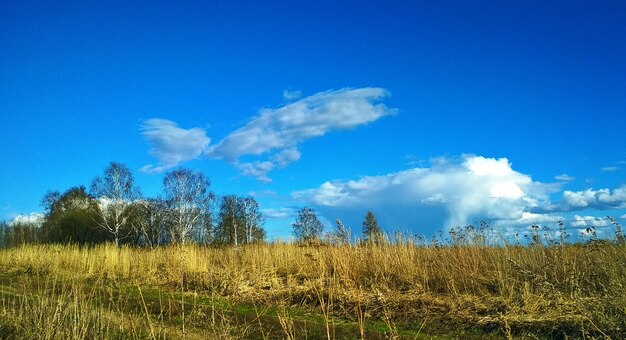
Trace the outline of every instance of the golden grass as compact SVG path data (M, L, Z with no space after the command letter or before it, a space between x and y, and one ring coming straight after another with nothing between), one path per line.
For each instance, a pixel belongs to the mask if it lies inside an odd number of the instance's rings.
M181 323L189 325L184 334L221 334L232 336L301 338L308 329L293 325L307 318L289 315L295 310L311 313L323 324L318 337L372 336L409 337L424 335L471 335L573 337L589 336L623 338L626 334L626 246L608 243L546 247L528 246L485 247L479 246L423 247L408 243L381 246L302 247L290 244L253 245L240 248L216 248L193 245L152 250L104 245L86 247L54 245L30 246L0 250L0 263L2 298L0 336L10 334L20 338L44 333L48 338L182 337ZM255 306L256 315L238 316L236 307L223 309L213 299L239 305ZM152 296L147 303L143 295L149 292Z

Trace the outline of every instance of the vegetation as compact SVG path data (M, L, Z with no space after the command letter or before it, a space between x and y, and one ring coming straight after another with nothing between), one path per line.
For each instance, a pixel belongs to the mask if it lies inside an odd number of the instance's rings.
M251 244L237 248L193 245L160 247L154 250L109 244L86 247L74 245L31 245L0 250L0 338L32 337L36 333L38 338L109 338L113 337L168 338L187 337L266 338L415 338L437 336L470 338L488 335L496 337L600 337L623 338L626 334L626 249L623 244L604 242L551 246L436 246L405 243L353 246L301 246L289 244Z
M320 242L323 231L323 226L317 217L314 210L309 207L305 207L300 209L295 221L292 225L293 229L293 234L298 242L310 244Z
M42 201L45 213L41 223L15 222L0 225L0 338L82 339L87 338L329 338L407 339L440 337L481 338L626 338L626 244L621 226L615 219L608 218L615 232L614 240L599 240L593 227L586 231L587 242L571 243L562 222L557 234L534 225L526 242L502 240L496 243L487 223L451 230L449 237L430 241L396 233L392 239L384 233L372 212L367 212L363 224L363 241L355 240L346 226L337 218L335 228L322 237L323 227L312 208L301 208L293 224L295 243L266 243L262 215L254 198L229 195L218 198L209 190L210 180L200 173L184 169L173 170L164 176L162 197L142 198L123 165L111 162L102 179L96 177L90 194L81 186L63 192L47 192Z
M375 216L372 211L368 211L363 222L363 241L368 242L379 243L382 239L382 231Z

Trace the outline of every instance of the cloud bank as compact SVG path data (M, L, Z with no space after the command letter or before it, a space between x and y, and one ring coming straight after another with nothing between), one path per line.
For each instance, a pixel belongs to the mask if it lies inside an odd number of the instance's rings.
M159 160L159 165L145 165L144 171L157 172L166 170L183 162L201 157L225 160L239 169L242 175L254 177L262 181L269 181L268 173L273 170L283 168L300 159L299 144L310 139L323 136L330 132L351 129L373 122L382 117L395 114L398 110L390 108L379 102L390 95L385 89L369 87L368 88L346 89L322 92L309 96L275 109L263 109L242 127L232 132L215 145L209 145L210 140L203 129L198 128L188 129L179 128L174 122L162 119L150 119L142 124L141 132L151 146L150 153ZM254 156L263 158L252 162L240 162L241 156ZM293 92L287 92L286 98L298 98Z
M342 217L358 212L359 216L369 209L377 209L383 214L390 209L395 216L395 210L402 211L398 227L409 228L426 216L437 216L431 223L440 223L437 227L441 227L441 221L448 228L463 226L474 222L474 218L511 221L517 223L522 223L539 220L540 216L533 214L532 210L548 200L548 194L556 190L554 185L535 182L527 175L514 171L506 158L497 159L471 155L465 155L458 159L440 158L431 161L431 167L419 167L380 176L365 176L357 180L325 182L317 188L293 192L294 199L312 204L332 216Z
M560 221L569 221L569 227L608 227L606 220L592 216L575 215L571 217L566 216L568 212L590 210L613 210L620 214L620 210L626 209L626 185L613 189L573 191L565 190L558 196L562 189L563 182L571 178L565 174L556 177L561 182L545 183L535 181L528 175L514 170L507 158L489 158L473 155L464 155L458 158L433 158L429 167L417 167L402 171L376 176L364 176L355 180L337 180L324 182L319 187L292 192L293 199L304 205L310 205L329 218L341 218L354 226L360 226L360 218L370 209L383 221L387 221L386 228L408 230L438 230L442 227L449 228L462 227L480 220L485 220L506 230L510 228L526 228L532 225L556 224ZM557 196L557 202L551 200L550 196Z

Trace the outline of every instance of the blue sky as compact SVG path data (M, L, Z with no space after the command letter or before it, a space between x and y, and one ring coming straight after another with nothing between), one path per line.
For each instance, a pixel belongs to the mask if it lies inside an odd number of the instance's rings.
M396 2L342 1L261 3L229 1L195 2L3 2L0 10L0 221L42 210L38 203L47 190L63 190L76 185L88 185L111 160L128 164L146 196L157 196L164 172L179 165L207 173L216 193L254 194L268 216L267 227L270 237L289 237L295 209L310 204L329 222L339 217L358 233L365 212L371 208L385 227L431 234L441 229L485 219L508 231L535 223L551 225L562 218L573 230L606 223L593 218L609 215L626 219L626 6L623 1L585 2Z

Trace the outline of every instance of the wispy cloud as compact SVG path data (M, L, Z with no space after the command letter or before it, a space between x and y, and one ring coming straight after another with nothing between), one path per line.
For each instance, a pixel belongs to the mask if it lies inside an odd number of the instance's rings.
M600 169L602 170L600 171L605 172L614 172L620 169L618 168L620 167L614 166L607 166Z
M384 116L396 114L397 110L389 108L378 102L388 96L388 92L380 88L360 88L321 92L276 109L266 109L241 128L230 134L214 147L205 152L206 157L224 159L240 169L242 175L254 177L261 181L267 182L272 181L267 174L273 170L282 168L299 159L301 155L297 148L299 144L309 139L320 137L331 131L345 130L370 123ZM239 158L245 155L265 156L264 160L249 162L239 162Z
M294 91L287 89L286 88L283 92L283 98L287 100L292 100L300 98L302 96L302 92L300 91Z
M561 174L561 175L554 176L555 180L567 182L574 181L576 178L572 176L565 174Z
M276 209L272 208L268 208L266 209L262 209L262 214L268 219L281 219L294 217L296 214L295 210L292 208L278 208Z
M146 172L161 172L176 166L183 162L195 159L200 156L209 145L211 139L207 137L204 129L198 128L185 129L178 127L175 122L169 120L153 118L146 121L141 125L140 130L144 138L152 148L148 152L158 160L158 164L154 165L150 164L142 167L141 171Z
M150 153L159 160L159 164L144 166L143 171L156 172L168 169L182 162L203 156L208 158L225 160L239 169L242 175L254 177L262 181L271 181L267 174L273 170L286 167L291 163L300 159L299 144L307 140L325 135L329 132L350 129L373 122L382 117L395 114L398 110L387 107L379 102L390 94L383 88L369 88L347 89L322 92L309 96L275 109L264 109L242 127L232 132L215 145L209 146L210 140L203 129L198 128L186 129L179 128L174 122L162 119L150 119L142 124L141 131L151 147ZM258 160L246 162L240 162L241 156L257 156ZM295 100L300 94L287 91L283 95Z

